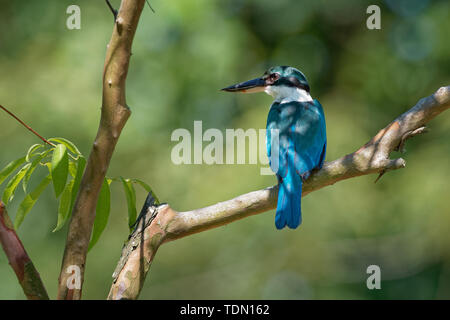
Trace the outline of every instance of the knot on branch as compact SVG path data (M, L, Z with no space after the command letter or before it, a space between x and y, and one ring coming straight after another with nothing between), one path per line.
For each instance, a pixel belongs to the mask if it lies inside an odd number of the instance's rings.
M444 86L440 88L439 88L434 95L435 98L439 104L448 104L450 100L450 86Z
M117 28L117 32L118 32L120 36L122 33L123 28L124 20L121 16L118 16L115 20Z

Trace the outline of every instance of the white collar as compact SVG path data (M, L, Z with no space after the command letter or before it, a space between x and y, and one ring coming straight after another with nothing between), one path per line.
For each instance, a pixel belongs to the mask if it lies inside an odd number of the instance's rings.
M275 98L275 102L281 103L285 103L293 101L302 102L309 102L313 101L311 95L305 90L296 87L282 86L267 86L264 91Z

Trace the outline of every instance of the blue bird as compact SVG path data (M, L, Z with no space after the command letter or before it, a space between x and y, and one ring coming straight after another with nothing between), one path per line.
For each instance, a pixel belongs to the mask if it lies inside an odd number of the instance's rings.
M325 157L327 143L325 117L322 107L318 100L310 98L310 88L305 76L298 69L287 66L278 66L269 69L262 77L227 87L221 90L232 92L266 92L275 99L270 108L267 121L266 140L267 153L270 163L271 170L276 174L279 186L275 224L278 230L287 226L295 230L302 222L301 207L302 186L313 170L322 168Z

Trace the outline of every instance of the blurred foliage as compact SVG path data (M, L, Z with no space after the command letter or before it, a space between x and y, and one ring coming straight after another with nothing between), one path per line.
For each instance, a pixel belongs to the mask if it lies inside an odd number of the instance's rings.
M60 230L70 218L80 186L86 164L86 160L74 143L64 138L51 138L40 143L32 145L24 156L11 161L0 172L0 186L5 182L5 187L0 201L7 206L13 199L21 183L24 193L24 197L18 208L14 221L14 228L17 230L49 184L53 184L56 201L58 201L57 222L53 232ZM114 181L120 181L126 196L128 208L128 223L131 233L137 220L136 195L134 184L138 184L148 192L152 193L158 205L159 201L148 184L138 179L113 178L105 177L100 190L96 207L95 218L91 238L89 245L89 250L96 244L107 225L110 212L110 184ZM49 172L37 183L37 187L31 191L27 188L35 169L43 167Z
M231 95L218 91L224 86L258 76L271 65L292 65L302 70L309 79L313 96L320 100L326 112L328 136L327 161L356 150L394 118L450 80L450 44L448 40L450 3L446 1L394 1L210 0L172 1L150 0L156 14L145 8L135 38L127 85L127 101L133 112L122 134L108 172L108 176L131 176L149 182L160 199L179 210L198 208L276 183L274 176L260 176L260 165L175 165L170 161L171 133L176 128L193 129L193 120L203 120L203 128L264 128L271 97L263 95ZM450 140L450 116L444 114L430 123L431 132L407 142L406 169L388 173L374 186L375 176L362 177L342 182L309 195L303 200L304 224L297 230L275 231L272 211L164 245L158 252L140 298L145 299L197 298L276 299L401 299L450 298L450 206L448 201ZM10 1L0 0L0 85L0 103L8 107L44 136L62 136L74 142L84 154L88 154L97 129L100 115L102 73L105 50L111 34L113 19L103 1ZM55 297L57 277L64 248L66 228L53 234L58 207L51 189L47 188L19 230L19 235L41 275L51 297ZM111 216L103 235L89 254L83 293L86 299L106 298L123 242L128 234L127 198L123 196L111 197ZM0 113L0 168L23 154L37 139L5 114ZM0 298L25 298L2 251L0 257ZM67 30L65 9L74 2L81 7L81 30ZM382 30L366 29L366 7L377 3L381 8ZM372 264L381 266L382 290L366 289L366 267ZM137 191L137 204L143 203L146 193ZM16 212L19 199L10 204L9 212Z

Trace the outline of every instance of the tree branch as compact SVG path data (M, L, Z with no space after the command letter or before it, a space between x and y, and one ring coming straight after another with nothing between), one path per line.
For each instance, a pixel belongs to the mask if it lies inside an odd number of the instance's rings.
M251 192L230 200L207 207L186 212L177 212L168 205L150 206L147 211L148 221L141 221L138 227L122 250L122 256L113 275L114 280L109 293L108 299L137 299L153 259L160 245L166 242L181 238L195 233L218 227L243 218L270 210L276 207L278 193L278 186L273 186L262 190ZM331 162L326 162L322 169L313 173L303 186L303 196L339 181L363 175L375 173L383 173L388 171L405 167L405 160L401 158L395 159L389 159L390 152L402 148L406 139L424 132L425 124L436 116L450 107L450 86L441 88L432 95L422 99L412 108L401 115L383 129L367 143L356 151Z
M0 242L11 266L12 267L27 298L31 300L48 300L49 298L45 288L42 282L39 274L34 266L17 234L14 229L13 225L8 215L4 204L0 200Z
M59 280L58 299L81 299L81 289L68 289L66 282L73 275L65 271L76 266L80 269L80 283L83 284L86 256L95 217L95 211L99 193L115 147L124 126L130 115L130 111L125 101L125 86L131 52L132 43L140 16L146 0L123 0L115 21L113 33L107 48L103 77L103 99L99 129L91 151L74 206L68 232L66 245Z

